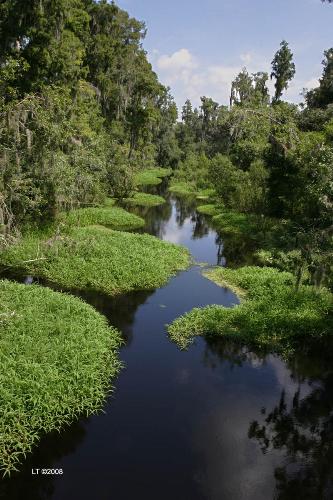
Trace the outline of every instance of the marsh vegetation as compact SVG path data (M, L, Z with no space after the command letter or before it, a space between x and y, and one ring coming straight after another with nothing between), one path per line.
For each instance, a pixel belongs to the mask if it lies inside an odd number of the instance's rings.
M249 74L245 67L230 84L230 108L202 95L198 109L187 99L180 116L169 88L161 85L142 46L146 27L110 1L4 2L0 6L0 42L3 49L0 59L0 264L3 279L0 283L0 470L7 475L23 467L25 459L43 437L105 407L109 414L88 421L100 444L86 450L85 469L93 451L103 477L89 494L103 496L110 477L115 493L133 495L128 475L133 474L133 485L143 488L143 477L166 485L162 495L169 499L183 481L190 487L182 492L182 498L203 498L196 478L202 478L203 462L195 463L208 441L218 448L210 471L225 469L227 458L216 468L223 438L216 444L220 423L204 431L199 454L188 441L194 414L204 423L208 414L224 415L223 421L231 421L231 413L245 415L247 433L267 448L277 442L292 448L300 421L317 433L318 448L307 442L313 470L318 471L315 454L324 447L318 436L323 428L329 437L329 362L325 362L325 374L310 371L312 356L320 368L320 356L332 359L333 307L333 48L324 53L322 76L316 89L305 91L302 107L282 100L296 71L289 43L282 41L271 63L275 94L269 96L267 72ZM283 395L278 411L274 405L266 423L248 419L247 390L276 396L273 381L264 391L258 376L280 372L288 373L296 359L301 359L300 377L323 381L323 389L305 398L303 406L312 408L316 426L305 420L296 396L294 408L288 410ZM122 364L118 354L121 336L127 340L127 376L114 382ZM214 384L239 400L221 410ZM226 362L239 368L241 375L210 376ZM322 426L313 408L316 396L326 404ZM292 491L288 471L279 469L279 487ZM115 384L126 385L116 402L106 398ZM319 480L310 486L304 481L304 498L323 487ZM232 434L239 457L244 452L233 426L222 435ZM170 455L156 456L156 444L160 440ZM166 460L175 465L166 484L164 472ZM285 455L282 449L270 464L284 463ZM80 473L75 483L78 489L89 480ZM73 449L73 463L77 470L78 453ZM185 463L189 464L186 478L181 473ZM280 430L288 427L291 439ZM34 282L30 287L15 281ZM198 394L205 410L201 415ZM256 382L252 387L248 371ZM240 465L235 459L232 472Z
M118 356L121 339L120 333L114 328L108 326L106 319L93 308L77 298L54 292L49 289L36 286L27 286L4 280L0 282L1 327L0 346L0 358L1 362L0 379L1 416L0 423L0 468L3 474L7 474L17 469L26 456L46 433L56 430L60 430L79 416L92 414L100 410L107 394L111 392L110 380L119 372L121 365Z

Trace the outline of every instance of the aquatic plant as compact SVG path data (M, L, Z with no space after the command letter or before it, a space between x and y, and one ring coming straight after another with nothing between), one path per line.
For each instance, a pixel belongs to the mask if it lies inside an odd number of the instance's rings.
M145 223L144 219L128 212L122 208L111 206L110 205L104 208L92 207L73 210L63 217L64 223L71 226L78 226L101 225L114 229L121 230L131 230L143 227Z
M1 408L0 431L0 470L5 474L15 470L45 433L60 429L82 415L89 415L99 410L108 392L112 390L110 380L117 374L121 367L117 354L120 343L120 334L113 328L108 326L107 320L90 306L77 298L33 285L27 286L7 281L0 281L0 396Z
M221 207L219 205L211 204L205 204L207 205L202 205L197 207L197 211L202 214L210 216L214 216L218 215L221 211Z
M199 189L201 190L197 191L196 196L197 200L206 201L212 200L215 198L216 194L216 190L212 188L208 188L204 189Z
M92 226L88 227L73 228L68 234L63 236L59 235L47 240L30 235L23 239L20 244L14 245L1 254L0 258L3 265L45 278L49 281L67 288L92 289L112 295L132 290L151 289L164 285L170 277L178 270L186 268L189 262L189 252L183 247L163 241L150 235L129 233L107 229L102 226Z
M131 205L141 206L148 207L158 206L164 204L166 201L163 197L156 195L146 193L138 192L139 193L135 193L133 197L124 199L124 202Z
M253 232L257 232L257 227L255 223L255 219L253 216L242 213L231 211L222 211L217 215L213 216L213 223L215 228L219 231L226 233L243 234L247 236Z
M155 168L153 169L148 169L143 171L136 174L135 179L135 184L139 186L144 185L157 185L161 183L163 178L171 175L172 171L171 169L163 168Z
M179 195L187 196L191 196L195 197L197 193L197 189L196 189L195 185L188 182L178 181L174 181L173 183L172 181L168 189L170 192Z
M312 287L304 285L296 292L294 285L294 277L289 272L281 272L273 268L243 267L235 270L219 268L203 272L205 276L221 286L228 287L234 291L243 299L240 304L232 308L227 308L216 305L194 309L187 314L175 320L168 328L169 336L181 347L186 349L196 335L222 336L273 350L290 349L300 341L304 342L332 334L333 330L333 296L326 288L316 292Z

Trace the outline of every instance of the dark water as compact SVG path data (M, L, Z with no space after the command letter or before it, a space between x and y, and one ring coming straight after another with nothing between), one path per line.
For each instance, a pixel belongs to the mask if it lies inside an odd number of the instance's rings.
M189 270L174 277L164 288L151 292L136 292L112 299L93 292L80 295L109 318L111 324L120 328L126 341L121 357L126 366L115 383L116 390L105 406L103 414L79 421L61 433L47 436L19 473L0 485L0 497L10 500L93 500L209 500L333 499L333 370L330 358L317 353L308 354L300 353L288 365L278 356L264 356L228 342L198 338L188 352L182 352L167 337L165 324L194 307L214 303L233 306L238 300L230 291L218 287L201 276L201 268L196 263ZM242 259L241 252L233 257L206 219L196 212L194 203L187 200L170 200L164 206L141 211L147 221L147 231L169 241L186 245L190 250L196 262L218 265L232 264ZM64 473L62 477L31 476L32 467L62 468Z

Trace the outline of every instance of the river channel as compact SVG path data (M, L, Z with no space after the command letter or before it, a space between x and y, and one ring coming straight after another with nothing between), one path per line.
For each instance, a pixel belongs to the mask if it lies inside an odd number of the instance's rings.
M165 325L194 307L217 304L233 308L239 301L231 291L217 286L201 275L202 266L236 265L241 258L241 250L234 245L232 251L214 229L209 219L199 214L194 201L168 197L166 204L156 208L135 210L147 220L145 231L165 240L187 246L193 257L193 263L189 269L172 278L165 287L152 291L130 293L116 298L110 298L94 292L78 294L106 316L111 324L120 329L125 341L121 354L124 367L114 384L115 388L100 414L78 421L61 433L46 436L18 473L0 484L0 498L7 500L212 500L328 499L333 497L333 365L320 356L298 353L292 361L287 362L278 356L261 354L227 341L198 338L187 351L181 351L168 337ZM56 477L31 475L31 469L42 468L63 468L63 475Z

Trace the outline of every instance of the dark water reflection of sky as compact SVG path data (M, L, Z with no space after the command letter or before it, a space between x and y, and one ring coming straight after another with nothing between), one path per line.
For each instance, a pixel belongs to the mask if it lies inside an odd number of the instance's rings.
M0 493L7 500L38 500L42 499L65 500L226 500L311 499L330 498L332 483L331 445L324 445L332 436L333 382L331 369L318 359L300 355L289 366L280 358L272 355L264 357L228 342L198 338L188 351L182 352L168 339L165 325L193 307L216 303L232 307L238 300L229 290L220 288L201 276L201 267L194 264L191 269L176 276L164 287L156 291L131 293L114 300L94 293L80 294L109 318L110 322L121 329L127 342L120 355L126 366L115 383L116 389L104 408L105 413L76 423L61 434L47 437L28 461L22 473L3 483ZM223 245L208 221L197 213L193 203L173 200L162 207L143 211L147 221L146 231L172 242L182 244L189 248L196 262L205 262L211 265L225 264ZM31 477L31 467L63 467L64 475L59 478Z

